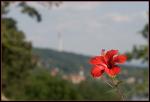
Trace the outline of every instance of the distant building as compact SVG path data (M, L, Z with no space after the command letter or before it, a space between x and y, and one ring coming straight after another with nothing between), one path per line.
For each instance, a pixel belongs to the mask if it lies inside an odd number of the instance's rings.
M79 75L82 76L84 76L84 68L82 67L80 67Z
M136 80L135 77L130 77L125 81L129 84L131 84L135 83Z
M68 76L67 75L63 75L62 78L62 79L67 80L68 80Z
M69 76L65 75L64 75L61 77L65 80L70 80L72 83L77 84L81 83L81 82L86 80L86 77L84 75L84 71L82 67L81 66L79 73L77 74L70 74Z
M56 76L58 74L59 70L58 68L53 68L50 73L52 77L53 76Z
M86 79L85 78L84 76L76 75L71 75L70 78L70 80L73 82L71 83L78 84Z

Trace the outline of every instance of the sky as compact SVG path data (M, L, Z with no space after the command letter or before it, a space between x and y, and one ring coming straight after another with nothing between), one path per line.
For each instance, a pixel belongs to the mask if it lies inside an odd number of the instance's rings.
M143 37L138 33L144 26L148 21L148 2L64 2L58 7L54 7L50 8L45 6L40 5L36 2L28 2L28 4L36 8L42 16L42 22L38 23L36 20L31 18L26 15L21 14L18 6L12 5L11 10L7 16L12 17L18 21L17 27L25 33L27 41L31 41L34 47L47 48L58 50L58 33L62 34L63 44L63 49L64 51L87 55L96 55L100 53L101 49L107 49L105 50L114 49L118 49L122 53L132 50L133 45L139 45L147 43Z

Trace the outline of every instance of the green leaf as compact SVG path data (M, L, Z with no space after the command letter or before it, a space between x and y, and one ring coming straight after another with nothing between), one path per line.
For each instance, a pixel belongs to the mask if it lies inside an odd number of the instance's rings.
M19 2L19 6L23 8L22 9L21 12L25 14L27 14L31 17L36 18L39 23L42 19L41 16L38 11L34 8L30 6L28 6L25 2L21 2L20 4Z

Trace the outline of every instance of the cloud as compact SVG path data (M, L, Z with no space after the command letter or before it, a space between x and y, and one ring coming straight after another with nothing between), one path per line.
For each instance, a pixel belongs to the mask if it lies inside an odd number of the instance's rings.
M125 15L117 13L112 13L108 15L108 19L109 18L114 21L117 22L127 22L131 20L131 18L127 15Z
M58 23L58 22L55 24L54 31L61 31L59 32L72 31L70 32L74 31L80 33L80 32L84 33L82 32L86 33L84 32L88 33L92 33L96 31L101 29L103 27L103 23L99 22L97 19L93 19L93 17L86 18L82 17L79 19L64 19L64 21Z
M105 15L104 19L108 19L112 21L120 23L123 22L123 23L126 22L136 21L141 20L145 20L143 19L148 20L148 13L144 11L139 11L141 12L128 13L124 14L126 13L122 14L124 13L109 13Z

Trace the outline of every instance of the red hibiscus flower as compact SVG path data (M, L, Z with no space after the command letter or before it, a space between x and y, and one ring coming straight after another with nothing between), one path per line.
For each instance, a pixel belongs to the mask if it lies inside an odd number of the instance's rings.
M106 52L104 51L106 50L102 50L101 54L100 56L96 56L90 59L90 64L94 65L93 66L91 72L92 76L95 77L99 77L105 72L111 77L113 77L117 75L121 71L120 67L115 64L119 64L120 62L120 64L125 62L127 58L126 56L122 54L123 55L118 55L118 50L110 50Z

